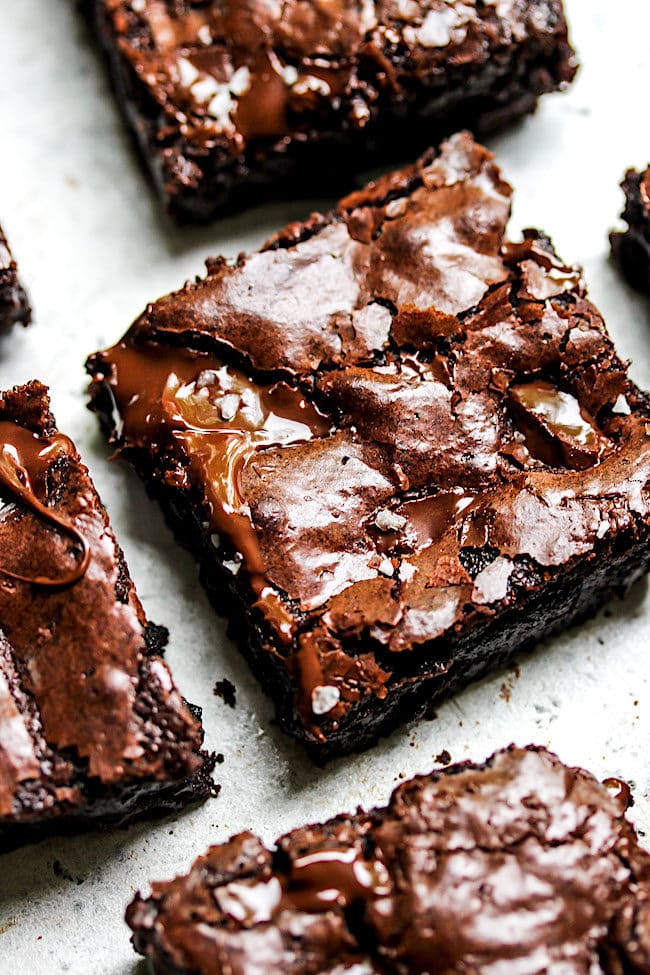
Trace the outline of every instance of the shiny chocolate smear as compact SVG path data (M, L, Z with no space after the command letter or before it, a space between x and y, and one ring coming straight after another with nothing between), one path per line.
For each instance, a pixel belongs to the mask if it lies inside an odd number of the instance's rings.
M16 580L50 588L60 588L72 586L86 574L90 558L90 550L86 540L76 527L49 508L38 496L45 496L47 474L53 463L61 457L74 454L74 448L70 440L61 433L49 438L43 438L9 421L0 421L0 484L45 520L73 539L81 549L81 557L74 568L64 571L55 578L39 574L32 576L16 572L0 565L0 573Z
M460 488L419 499L407 500L394 510L398 520L404 520L404 524L394 530L380 532L371 524L370 531L380 552L384 554L394 551L418 552L439 541L445 534L462 520L462 516L473 504L476 497Z
M458 491L444 492L434 496L407 502L397 510L407 520L406 533L412 537L414 550L419 551L440 540L445 533L460 521L462 516L474 502L474 496L458 488Z
M525 439L526 447L532 456L551 466L562 466L578 470L584 470L596 465L607 448L608 441L599 431L574 396L545 381L530 382L510 388L510 399L517 423Z
M104 354L112 369L108 380L122 420L121 434L129 445L160 449L169 444L178 444L189 463L189 472L181 465L176 472L177 486L186 489L191 481L203 486L213 532L224 534L242 555L257 594L265 593L264 563L241 486L241 472L254 454L264 448L285 446L328 435L331 422L303 397L302 392L280 381L267 386L256 385L243 372L223 364L217 357L154 344L138 346L122 343Z
M357 902L365 902L391 894L391 882L387 869L380 859L366 860L356 846L314 850L292 861L290 873L271 877L267 882L250 884L234 882L214 892L220 908L233 919L245 926L268 922L285 910L309 913L318 913L331 908L346 908Z

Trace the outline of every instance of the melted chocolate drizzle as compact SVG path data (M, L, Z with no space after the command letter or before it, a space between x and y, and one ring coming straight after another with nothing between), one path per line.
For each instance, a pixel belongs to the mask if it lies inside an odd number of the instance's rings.
M234 882L215 892L219 907L234 920L248 927L269 921L286 910L317 914L329 908L346 908L356 902L368 902L391 893L391 879L385 866L379 858L367 860L356 846L314 850L294 860L289 873L272 876L268 881L255 883Z
M0 421L0 483L42 518L70 536L81 547L82 555L76 566L56 578L38 574L31 576L18 573L0 565L0 573L19 581L50 588L60 588L72 586L86 574L90 558L90 550L86 539L76 527L50 509L37 497L37 491L44 491L47 473L53 462L63 455L68 455L74 452L71 441L60 433L46 440L27 430L9 421Z
M144 446L155 442L160 450L168 442L180 443L189 459L189 476L204 487L212 532L225 534L241 555L253 588L275 618L281 609L265 578L265 566L240 482L243 469L257 452L265 448L302 442L330 433L331 422L305 399L301 391L280 381L261 388L238 370L228 366L214 356L152 344L138 347L123 342L112 350L112 388L129 442ZM187 468L178 468L178 487L189 486Z

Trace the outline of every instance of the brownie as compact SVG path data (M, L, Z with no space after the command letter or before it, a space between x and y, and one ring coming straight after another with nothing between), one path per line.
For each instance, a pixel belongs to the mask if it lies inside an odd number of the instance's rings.
M53 832L76 831L100 822L120 824L143 815L177 810L187 803L206 798L211 789L212 759L201 751L202 733L199 713L180 696L160 655L167 640L167 631L148 622L94 486L71 441L56 429L45 385L33 382L0 395L0 805L0 852Z
M16 323L27 325L31 320L31 311L27 295L19 280L17 266L1 227L0 230L0 329L4 329Z
M568 768L547 750L531 748L500 751L481 766L467 763L399 785L385 807L288 832L271 851L252 833L242 833L197 859L187 875L166 883L154 883L150 897L137 896L126 912L136 950L149 958L158 975L325 975L448 975L452 973L538 975L544 971L580 975L650 973L650 854L640 848L633 827L624 816L629 788L614 779L603 785L582 769Z
M170 213L183 220L203 220L279 194L326 194L347 186L350 173L383 160L411 158L442 136L464 127L485 132L534 110L540 94L565 87L575 77L576 61L569 43L562 0L245 0L87 0L102 44L107 53L119 101Z
M650 295L650 167L642 173L632 170L628 171L622 184L626 199L625 207L621 216L628 226L624 232L615 232L610 235L612 254L629 283L637 289Z
M632 383L576 270L561 263L547 238L531 229L518 244L504 239L512 195L489 153L462 133L406 170L395 172L344 199L333 213L289 226L252 256L208 262L208 276L150 305L116 346L90 358L92 405L118 452L131 461L162 505L180 540L196 552L204 584L276 706L280 723L322 758L366 746L399 722L417 717L465 683L505 664L516 652L594 612L607 596L639 577L650 564L650 402Z

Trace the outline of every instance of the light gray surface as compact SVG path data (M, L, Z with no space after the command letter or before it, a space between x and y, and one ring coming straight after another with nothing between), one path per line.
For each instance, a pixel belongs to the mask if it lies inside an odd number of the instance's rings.
M168 659L183 693L203 707L208 746L226 754L218 773L222 796L183 816L111 835L55 840L0 858L0 972L24 975L134 975L139 969L121 916L134 891L183 869L209 844L245 827L261 832L266 840L299 823L385 800L398 779L431 769L436 755L448 748L454 760L481 758L508 742L549 744L568 762L585 765L601 777L615 774L634 781L638 825L649 827L650 748L650 604L644 583L595 621L554 641L521 661L520 676L499 673L440 709L438 720L404 728L372 751L318 771L305 760L299 748L271 727L271 707L224 634L224 626L209 610L190 557L179 550L134 475L118 464L109 465L92 416L84 410L84 355L118 338L146 302L200 271L207 252L231 254L255 246L287 220L309 213L309 201L264 208L199 231L175 231L163 224L115 110L102 69L69 0L0 0L0 217L16 252L36 310L35 326L1 341L0 388L37 376L50 384L58 424L75 439L104 498L148 614L172 630ZM606 233L621 205L618 182L628 163L643 164L650 155L650 142L642 88L649 75L650 4L643 0L567 0L584 68L570 94L547 98L537 116L491 143L516 191L512 235L524 226L541 226L551 234L565 259L582 262L591 290L639 384L650 389L650 304L628 291L608 262ZM237 685L237 708L231 711L210 692L215 680L225 675Z

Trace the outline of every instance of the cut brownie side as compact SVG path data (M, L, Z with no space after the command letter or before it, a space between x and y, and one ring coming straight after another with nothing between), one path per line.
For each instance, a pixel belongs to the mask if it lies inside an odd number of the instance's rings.
M650 855L639 847L632 825L624 818L628 788L610 780L608 789L583 770L568 768L547 750L514 748L495 754L484 766L465 764L400 785L386 807L294 830L269 851L252 833L241 834L196 860L187 876L153 885L150 898L137 897L126 912L136 950L148 957L159 975L260 975L282 972L294 975L367 975L447 975L459 971L485 975L504 971L526 975L560 971L577 975L650 973Z
M622 185L626 198L626 204L622 216L628 227L627 231L611 233L610 238L613 255L630 284L637 289L650 295L650 167L642 173L629 169Z
M276 705L282 726L311 745L321 758L364 746L401 721L411 719L462 685L505 663L515 652L593 612L606 596L636 579L650 564L650 411L647 399L634 386L576 272L557 259L548 240L532 230L516 245L504 239L511 194L488 152L462 134L406 171L397 172L342 201L335 213L286 228L260 252L235 262L210 261L206 278L152 304L116 347L91 357L92 401L105 430L160 500L180 539L195 551L203 581Z
M199 4L174 0L89 0L98 32L109 59L118 98L171 213L182 219L204 219L282 192L325 193L341 186L353 171L386 159L412 157L443 135L465 126L482 132L533 110L540 95L568 85L576 71L561 0L406 0L335 0L248 0L212 0Z
M16 323L27 325L31 320L31 311L27 295L19 280L16 263L12 255L6 239L0 227L0 329L6 328Z
M122 823L141 816L175 810L210 793L212 760L201 750L202 732L199 718L174 687L168 669L159 656L167 640L166 630L148 623L99 497L71 441L56 430L45 386L34 382L0 396L0 852L53 832L78 830L97 822Z

